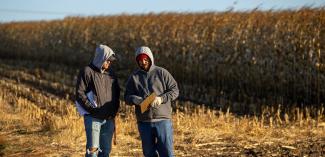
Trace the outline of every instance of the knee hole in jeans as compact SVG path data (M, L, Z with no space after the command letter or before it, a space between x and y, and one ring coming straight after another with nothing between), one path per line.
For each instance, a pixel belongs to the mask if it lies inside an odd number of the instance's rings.
M87 154L92 154L96 153L97 155L99 148L95 147L92 147L87 149Z

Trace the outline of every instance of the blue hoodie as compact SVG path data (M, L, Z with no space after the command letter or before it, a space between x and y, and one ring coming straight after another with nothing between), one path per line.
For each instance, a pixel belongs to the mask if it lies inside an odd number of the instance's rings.
M155 65L154 63L154 59L153 55L151 51L148 47L144 47L137 48L135 57L141 54L145 54L148 55L151 61L151 66L148 71L145 71L140 68L136 70L130 75L126 84L126 89L124 97L127 104L130 105L135 105L135 109L136 115L138 121L153 121L156 119L171 119L172 109L171 105L171 101L175 100L179 94L179 90L177 84L175 80L169 72L165 69ZM157 107L151 107L143 113L141 114L140 103L153 92L158 96L162 97L163 100L162 104Z

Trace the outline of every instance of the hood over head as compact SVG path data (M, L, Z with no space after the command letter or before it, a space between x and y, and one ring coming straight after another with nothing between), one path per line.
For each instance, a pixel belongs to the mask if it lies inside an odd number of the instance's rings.
M94 59L93 58L92 64L96 67L97 67L103 74L104 70L102 70L102 66L105 61L108 60L112 60L110 61L116 60L115 55L115 54L112 49L105 45L100 44L96 49Z
M143 46L140 47L136 49L135 57L136 57L141 54L145 54L146 55L150 58L151 62L151 66L154 65L154 58L152 53L149 47Z

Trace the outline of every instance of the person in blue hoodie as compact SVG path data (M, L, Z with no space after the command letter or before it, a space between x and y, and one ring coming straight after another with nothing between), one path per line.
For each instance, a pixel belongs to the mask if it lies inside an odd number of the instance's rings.
M179 94L177 83L170 73L165 69L154 64L154 58L152 52L148 47L143 46L136 49L136 62L138 65L139 69L135 70L129 77L126 84L126 89L124 97L125 100L128 105L135 105L135 110L139 132L141 137L143 153L145 157L152 157L156 156L165 157L169 157L174 156L173 151L173 130L171 118L172 118L172 109L171 102L177 98ZM147 97L154 92L157 96L151 104L149 109L143 113L141 113L140 104Z
M86 146L86 157L105 157L109 156L111 149L112 141L112 137L114 132L115 126L114 119L118 111L120 102L119 98L120 94L120 88L118 82L118 80L111 67L112 63L116 60L115 54L112 49L105 45L99 45L96 49L94 58L90 64L82 69L79 74L77 81L76 90L76 102L79 113L83 115L87 141Z

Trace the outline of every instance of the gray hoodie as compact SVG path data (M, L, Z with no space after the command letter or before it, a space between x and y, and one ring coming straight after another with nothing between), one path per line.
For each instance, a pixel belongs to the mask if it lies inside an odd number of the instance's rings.
M119 107L119 103L120 89L117 78L111 67L110 67L108 71L102 69L103 62L115 54L110 48L105 45L100 45L96 50L94 59L91 63L80 71L77 81L76 90L76 101L93 117L101 119L110 119L115 117ZM94 108L87 96L86 93L89 93L91 90L93 93L94 100L97 104L97 107Z
M130 76L126 84L126 89L124 97L127 104L130 105L135 105L135 109L136 115L138 121L153 121L156 119L171 119L171 115L172 111L171 102L177 98L179 94L179 90L177 84L175 80L172 76L166 69L159 67L154 64L154 59L153 55L151 51L148 47L141 47L136 50L136 57L141 54L145 54L148 55L151 61L151 66L147 73L145 70L139 69L135 70ZM159 96L162 97L163 101L161 105L157 107L151 107L146 111L142 114L139 104L154 91L158 97Z

